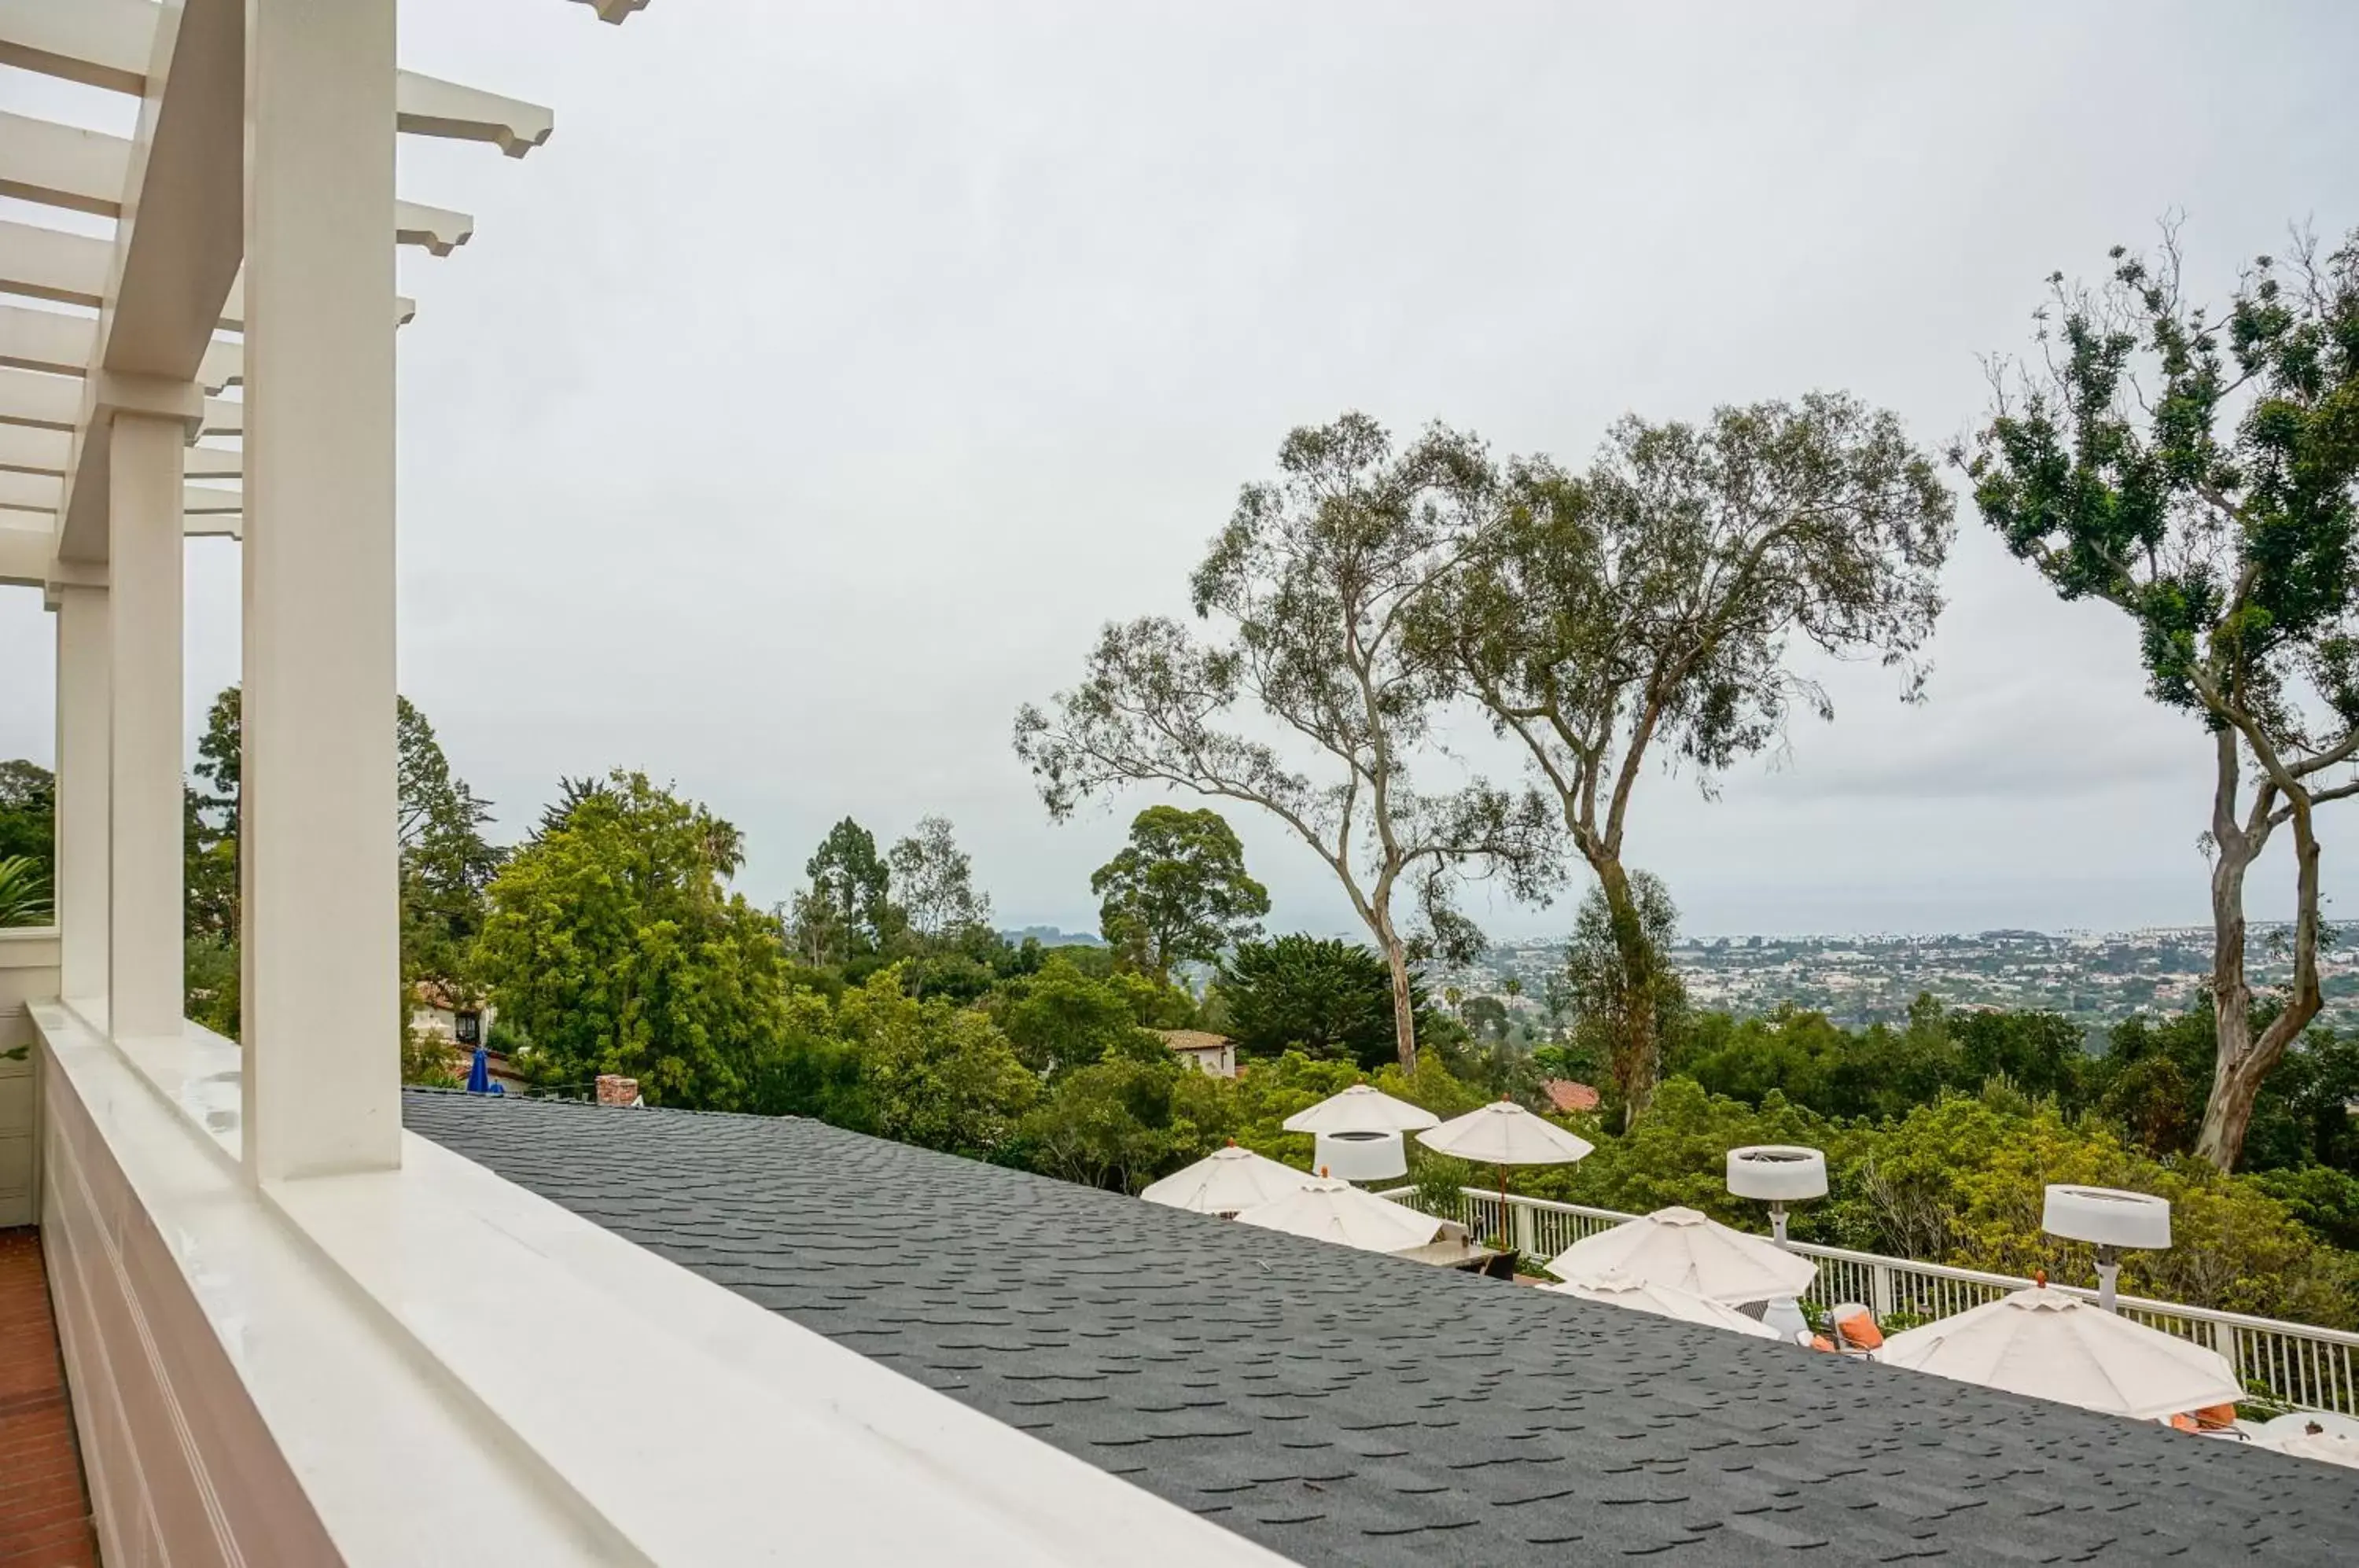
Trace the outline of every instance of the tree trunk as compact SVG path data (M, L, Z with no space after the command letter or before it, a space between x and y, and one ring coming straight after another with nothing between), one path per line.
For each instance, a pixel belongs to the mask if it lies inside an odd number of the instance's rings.
M1405 1073L1413 1073L1417 1064L1414 1003L1404 944L1387 925L1377 932L1390 972L1398 1062Z
M1624 1097L1624 1131L1627 1131L1650 1103L1658 1057L1653 980L1655 964L1625 869L1616 855L1601 855L1593 861L1608 909L1621 968L1619 1016L1614 1020L1613 1072Z
M2295 814L2298 902L2294 941L2295 983L2286 1007L2256 1040L2251 1024L2251 994L2245 965L2245 927L2243 908L2244 875L2257 853L2256 837L2241 834L2222 841L2212 879L2215 939L2212 985L2215 1018L2215 1075L2194 1151L2224 1173L2237 1167L2261 1084L2294 1040L2323 1006L2315 974L2319 889L2319 846L2310 831L2305 800Z

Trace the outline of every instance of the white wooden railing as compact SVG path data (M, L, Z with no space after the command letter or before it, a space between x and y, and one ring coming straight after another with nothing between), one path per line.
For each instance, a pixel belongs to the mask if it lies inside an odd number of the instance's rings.
M2216 1348L2246 1384L2279 1405L2359 1416L2359 1334L2213 1309L2122 1296L2119 1311L2157 1329ZM1853 1301L1869 1305L1880 1320L1900 1314L1929 1321L1962 1312L2030 1285L2027 1279L1793 1241L1788 1249L1819 1261L1820 1272L1805 1299L1823 1308ZM1456 1219L1478 1235L1504 1236L1527 1258L1545 1260L1584 1238L1635 1218L1614 1211L1508 1193L1504 1224L1496 1191L1462 1188L1459 1211L1439 1216ZM1401 1186L1379 1195L1415 1203L1418 1189ZM2093 1289L2060 1284L2055 1288L2094 1300Z

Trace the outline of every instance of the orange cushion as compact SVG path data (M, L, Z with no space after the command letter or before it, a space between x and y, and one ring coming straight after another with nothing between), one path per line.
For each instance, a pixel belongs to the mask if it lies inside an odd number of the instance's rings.
M2169 1423L2174 1430L2193 1433L2201 1430L2193 1417L2186 1414L2174 1414L2169 1420Z
M2236 1417L2234 1404L2222 1404L2200 1409L2190 1413L2199 1427L2213 1430L2223 1430L2234 1426Z
M1813 1334L1810 1343L1810 1349L1832 1352L1835 1349L1833 1343L1824 1335Z
M1835 1325L1845 1341L1853 1346L1865 1350L1873 1350L1883 1346L1886 1338L1870 1314L1863 1311L1837 1322Z

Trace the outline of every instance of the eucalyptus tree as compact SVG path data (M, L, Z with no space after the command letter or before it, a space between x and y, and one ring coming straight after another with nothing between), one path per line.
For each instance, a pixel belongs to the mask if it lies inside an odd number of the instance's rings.
M1613 943L1621 959L1615 1070L1635 1116L1651 1091L1662 958L1624 855L1633 799L1650 757L1694 768L1708 793L1727 767L1779 741L1795 708L1832 718L1826 691L1788 660L1796 640L1839 658L1872 656L1901 670L1904 699L1920 697L1926 669L1919 657L1941 604L1937 579L1953 533L1953 506L1930 455L1912 447L1896 417L1839 394L1810 394L1799 402L1719 408L1702 426L1623 419L1588 470L1577 474L1541 456L1507 464L1495 524L1441 593L1417 607L1414 648L1482 701L1498 731L1520 743L1575 848L1597 875Z
M1147 617L1104 628L1079 686L1018 713L1014 739L1052 817L1066 818L1082 800L1133 784L1160 785L1255 805L1287 825L1334 875L1390 970L1397 1056L1409 1067L1417 1051L1411 958L1426 951L1470 957L1481 935L1452 902L1462 879L1499 874L1521 896L1540 896L1556 874L1554 838L1543 802L1475 780L1430 789L1424 773L1440 757L1432 724L1451 693L1448 678L1415 656L1407 634L1419 607L1478 544L1493 505L1494 470L1478 441L1437 425L1400 450L1371 418L1349 412L1328 426L1294 430L1281 445L1276 481L1249 485L1190 581L1194 611L1215 629L1201 637L1170 618ZM1424 921L1408 930L1397 900L1407 891Z
M990 924L992 900L973 887L971 856L956 844L951 822L937 814L920 818L915 833L896 843L886 856L890 887L911 928L923 937L933 938Z
M2354 616L2354 525L2359 525L2359 230L2330 255L2299 235L2288 261L2259 256L2223 307L2189 299L2175 230L2167 228L2160 256L2150 259L2114 247L2109 278L2091 289L2051 276L2031 362L1994 364L1991 415L1971 447L1956 450L1984 519L2067 600L2097 599L2119 607L2136 629L2150 696L2200 724L2213 757L2214 789L2207 834L2214 940L2211 987L2216 1030L2213 1080L2195 1151L2223 1171L2236 1165L2263 1081L2321 1008L2319 806L2359 791L2359 616ZM2279 827L2290 827L2294 852L2293 974L2282 1008L2256 1031L2246 969L2245 883L2249 869Z

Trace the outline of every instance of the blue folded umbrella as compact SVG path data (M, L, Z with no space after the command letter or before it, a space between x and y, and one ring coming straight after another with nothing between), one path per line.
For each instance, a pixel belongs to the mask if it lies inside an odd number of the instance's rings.
M487 1051L480 1043L474 1050L466 1085L467 1092L479 1094L496 1093L498 1089L491 1082L489 1072Z

